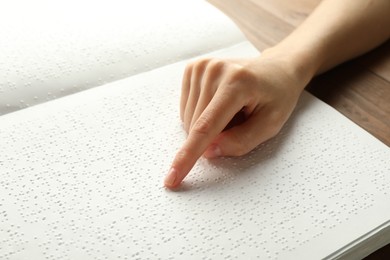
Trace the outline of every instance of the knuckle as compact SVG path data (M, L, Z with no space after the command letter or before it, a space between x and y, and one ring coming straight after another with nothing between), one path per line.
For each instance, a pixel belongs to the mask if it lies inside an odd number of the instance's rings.
M193 60L192 62L190 62L186 65L185 69L185 73L187 74L191 72L193 70L195 63Z
M200 59L191 61L188 63L187 64L185 69L185 73L196 72L205 67L205 66L209 61L209 59L207 58L202 58Z
M184 167L190 158L193 158L194 154L190 149L183 147L176 153L176 154L174 159L172 163L172 167L181 169L182 168Z
M208 63L209 63L210 59L211 58L204 58L197 60L193 65L193 69L195 72L199 72L203 71Z
M197 63L202 64L207 64L208 63L213 59L209 57L201 57L203 58L199 58L197 61Z
M227 78L227 87L228 87L233 91L241 93L246 95L248 94L253 95L255 90L254 86L256 86L256 77L255 73L248 69L242 66L235 66L232 68L230 68L229 75Z
M211 128L211 125L210 120L204 117L200 117L194 124L191 130L192 133L199 135L207 135L209 132Z
M209 61L208 66L207 65L208 70L214 71L218 71L223 67L225 63L222 60L218 59L213 59Z
M247 81L253 77L253 73L245 67L240 65L237 65L232 68L231 76L231 80L236 81Z
M177 153L175 158L175 162L180 162L186 159L187 158L188 158L192 155L191 151L186 148L184 148L180 149Z
M206 90L207 91L212 88L215 82L221 74L221 73L223 66L224 66L222 61L213 59L206 65L204 78L203 78L201 86L202 90Z

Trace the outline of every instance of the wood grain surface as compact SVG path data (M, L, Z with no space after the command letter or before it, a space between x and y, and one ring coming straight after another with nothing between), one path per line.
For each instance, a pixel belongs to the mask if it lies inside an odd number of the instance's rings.
M315 78L306 89L315 96L327 103L390 147L390 40L381 46L362 56L339 66ZM290 33L311 13L321 0L231 0L207 0L229 16L238 26L252 43L261 51L277 43ZM365 258L367 260L390 259L390 243Z

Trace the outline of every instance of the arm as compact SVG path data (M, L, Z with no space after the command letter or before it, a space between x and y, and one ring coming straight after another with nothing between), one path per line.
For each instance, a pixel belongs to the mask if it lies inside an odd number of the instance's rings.
M165 180L165 185L169 188L176 188L185 177L202 154L208 158L223 156L237 156L245 154L261 143L275 136L290 116L302 91L313 77L347 60L355 57L385 42L390 36L390 0L324 0L313 13L292 33L277 45L264 51L260 57L245 59L228 60L206 59L194 62L188 65L184 74L181 101L181 116L188 136L182 147L175 156L172 166ZM230 129L222 131L239 110L244 110L246 118L245 122Z
M326 71L343 62L360 55L378 46L390 38L390 1L384 0L345 0L341 1L333 0L323 0L307 19L292 33L276 46L266 51L278 55L284 55L291 52L291 59L297 59L302 69L307 71L309 69L311 75L319 74ZM290 50L294 50L293 54Z

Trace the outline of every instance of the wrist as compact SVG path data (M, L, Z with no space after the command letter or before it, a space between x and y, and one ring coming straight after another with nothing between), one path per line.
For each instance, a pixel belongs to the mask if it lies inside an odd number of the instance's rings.
M299 82L300 82L299 86L301 86L301 92L311 80L318 72L318 67L316 63L316 58L314 54L310 55L306 52L289 49L282 46L277 45L262 52L261 57L267 59L276 61L284 67L285 71Z

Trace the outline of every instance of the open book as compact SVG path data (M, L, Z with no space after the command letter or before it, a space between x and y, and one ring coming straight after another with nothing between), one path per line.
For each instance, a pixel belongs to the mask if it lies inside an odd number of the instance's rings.
M0 116L0 259L272 259L354 259L363 257L390 242L390 149L335 110L308 93L304 92L292 116L279 134L247 155L239 158L224 158L213 160L200 159L178 191L173 192L163 188L163 180L175 153L185 139L178 112L181 78L187 59L172 63L167 56L166 64L81 92ZM243 41L233 45L230 43L205 56L236 57L259 55L250 43ZM212 7L203 2L197 11L202 12Z

